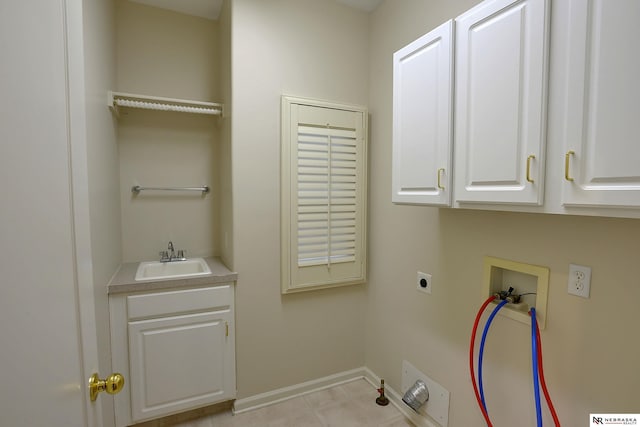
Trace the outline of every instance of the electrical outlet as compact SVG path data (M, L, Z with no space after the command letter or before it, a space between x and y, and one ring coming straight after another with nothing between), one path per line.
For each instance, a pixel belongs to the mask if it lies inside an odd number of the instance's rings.
M590 291L591 267L569 264L568 293L585 298L589 298Z
M417 290L431 295L432 289L432 278L431 274L429 274L418 271L417 274Z

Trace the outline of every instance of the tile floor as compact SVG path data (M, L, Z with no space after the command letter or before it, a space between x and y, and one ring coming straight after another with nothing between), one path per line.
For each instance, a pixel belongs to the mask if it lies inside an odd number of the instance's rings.
M176 427L366 427L413 427L412 423L403 416L393 404L384 407L376 404L375 400L378 395L374 387L362 378L354 381L298 397L276 404L255 410L233 415L228 411L177 424Z

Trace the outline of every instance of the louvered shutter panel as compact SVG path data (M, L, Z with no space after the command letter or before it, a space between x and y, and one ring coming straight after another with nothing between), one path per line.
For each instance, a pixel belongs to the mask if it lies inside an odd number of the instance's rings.
M283 243L283 258L283 292L363 282L365 273L366 143L365 132L366 114L361 111L352 111L322 106L290 104L283 98L283 134L288 137L283 139L283 172L283 214Z
M318 127L299 125L297 146L298 162L298 205L297 210L298 220L298 266L327 265L355 260L356 218L356 150L356 133L354 129L335 129L328 127Z

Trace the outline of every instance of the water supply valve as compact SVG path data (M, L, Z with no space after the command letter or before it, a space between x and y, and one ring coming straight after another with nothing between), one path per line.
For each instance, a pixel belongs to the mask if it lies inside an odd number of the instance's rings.
M519 303L521 299L521 295L517 294L513 294L514 289L513 287L509 287L509 289L505 291L505 290L499 292L494 294L495 298L501 300L507 300L507 302L513 304L517 304Z

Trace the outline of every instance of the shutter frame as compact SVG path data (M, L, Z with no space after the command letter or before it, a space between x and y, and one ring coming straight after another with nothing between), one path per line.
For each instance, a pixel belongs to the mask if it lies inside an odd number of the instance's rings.
M286 96L282 96L281 107L281 270L282 294L359 283L366 281L367 131L367 112L364 107Z

